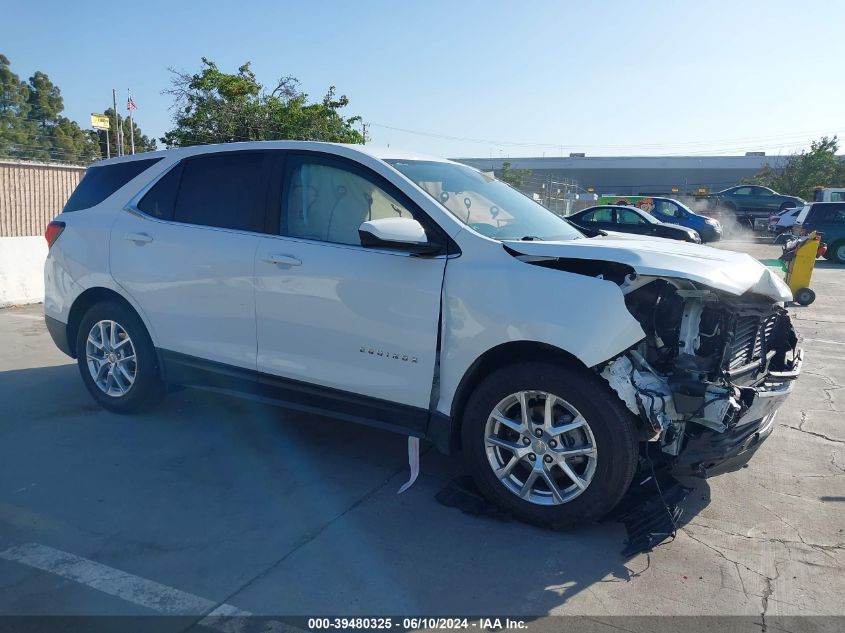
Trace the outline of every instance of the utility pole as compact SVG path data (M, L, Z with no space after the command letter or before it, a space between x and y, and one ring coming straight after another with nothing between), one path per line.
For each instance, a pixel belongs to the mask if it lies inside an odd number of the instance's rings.
M368 130L369 124L362 121L362 126L363 144L366 144L367 140Z
M134 108L134 103L131 98L131 92L127 88L127 93L128 97L127 104L128 115L130 126L131 152L132 156L135 154L134 133L134 125L132 121L132 111Z
M116 146L117 156L122 156L123 154L122 134L120 122L119 112L117 108L116 95L115 89L113 89L113 106L115 114L116 126Z

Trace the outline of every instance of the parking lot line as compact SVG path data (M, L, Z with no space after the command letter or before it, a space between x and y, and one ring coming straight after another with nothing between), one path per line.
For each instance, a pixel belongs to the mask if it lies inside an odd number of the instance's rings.
M244 630L245 618L254 614L225 603L219 605L214 601L60 550L36 543L29 543L0 551L0 559L18 563L56 575L134 604L145 607L165 615L204 616L197 624L227 633L233 633ZM294 627L276 621L262 622L262 631L270 632L297 631Z

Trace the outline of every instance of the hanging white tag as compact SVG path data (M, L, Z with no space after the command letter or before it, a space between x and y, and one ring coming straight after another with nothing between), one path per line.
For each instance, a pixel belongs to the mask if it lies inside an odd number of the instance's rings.
M416 480L419 474L419 438L409 436L408 441L408 456L410 471L410 477L406 483L401 486L397 493L397 494L401 494L411 487Z

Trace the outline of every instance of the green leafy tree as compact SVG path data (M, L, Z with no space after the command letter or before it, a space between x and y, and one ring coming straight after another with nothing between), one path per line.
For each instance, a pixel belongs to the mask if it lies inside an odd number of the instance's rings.
M213 61L203 57L201 72L191 74L170 70L173 74L172 87L166 92L174 97L174 127L160 139L169 147L184 146L198 144L281 139L316 140L351 143L364 143L364 136L353 126L361 121L359 116L345 117L339 112L349 105L348 97L338 96L333 85L320 102L309 102L307 94L301 91L297 79L289 76L281 79L269 93L257 80L248 62L242 65L234 75L222 72Z
M143 134L140 128L137 124L134 117L130 123L129 117L120 116L120 126L123 133L124 153L128 155L131 151L131 131L134 127L134 140L136 153L155 151L157 148L155 140ZM110 122L109 139L111 156L117 156L117 128L115 116L115 112L113 108L107 108L103 113L108 116ZM95 132L99 147L100 154L104 157L107 155L106 136L106 130Z
M56 123L60 114L64 109L63 99L59 88L55 86L46 74L37 70L29 80L29 96L28 101L30 108L30 119L36 121L41 128L45 129L48 125Z
M10 68L10 60L0 53L0 157L18 157L26 151L28 142L30 138L32 125L29 119L29 87Z
M773 168L767 164L754 178L754 182L771 188L783 194L799 196L807 200L812 200L815 187L845 187L845 162L835 154L839 149L837 136L825 137L811 143L810 150L789 157L782 168Z
M86 163L98 158L100 154L96 138L73 121L61 115L64 108L61 92L44 72L36 71L27 84L11 71L9 59L0 54L0 155L24 160L55 161Z
M525 181L531 174L531 170L523 169L513 169L510 162L504 162L500 173L497 178L517 189L522 189L525 183Z

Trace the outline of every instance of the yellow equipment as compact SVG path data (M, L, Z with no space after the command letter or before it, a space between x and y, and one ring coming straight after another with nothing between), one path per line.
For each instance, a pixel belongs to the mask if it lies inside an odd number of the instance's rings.
M786 283L790 288L797 303L805 306L811 304L816 298L815 292L809 287L815 263L819 250L821 236L814 231L806 236L806 240L799 244L794 252L794 256L789 259L786 275Z

